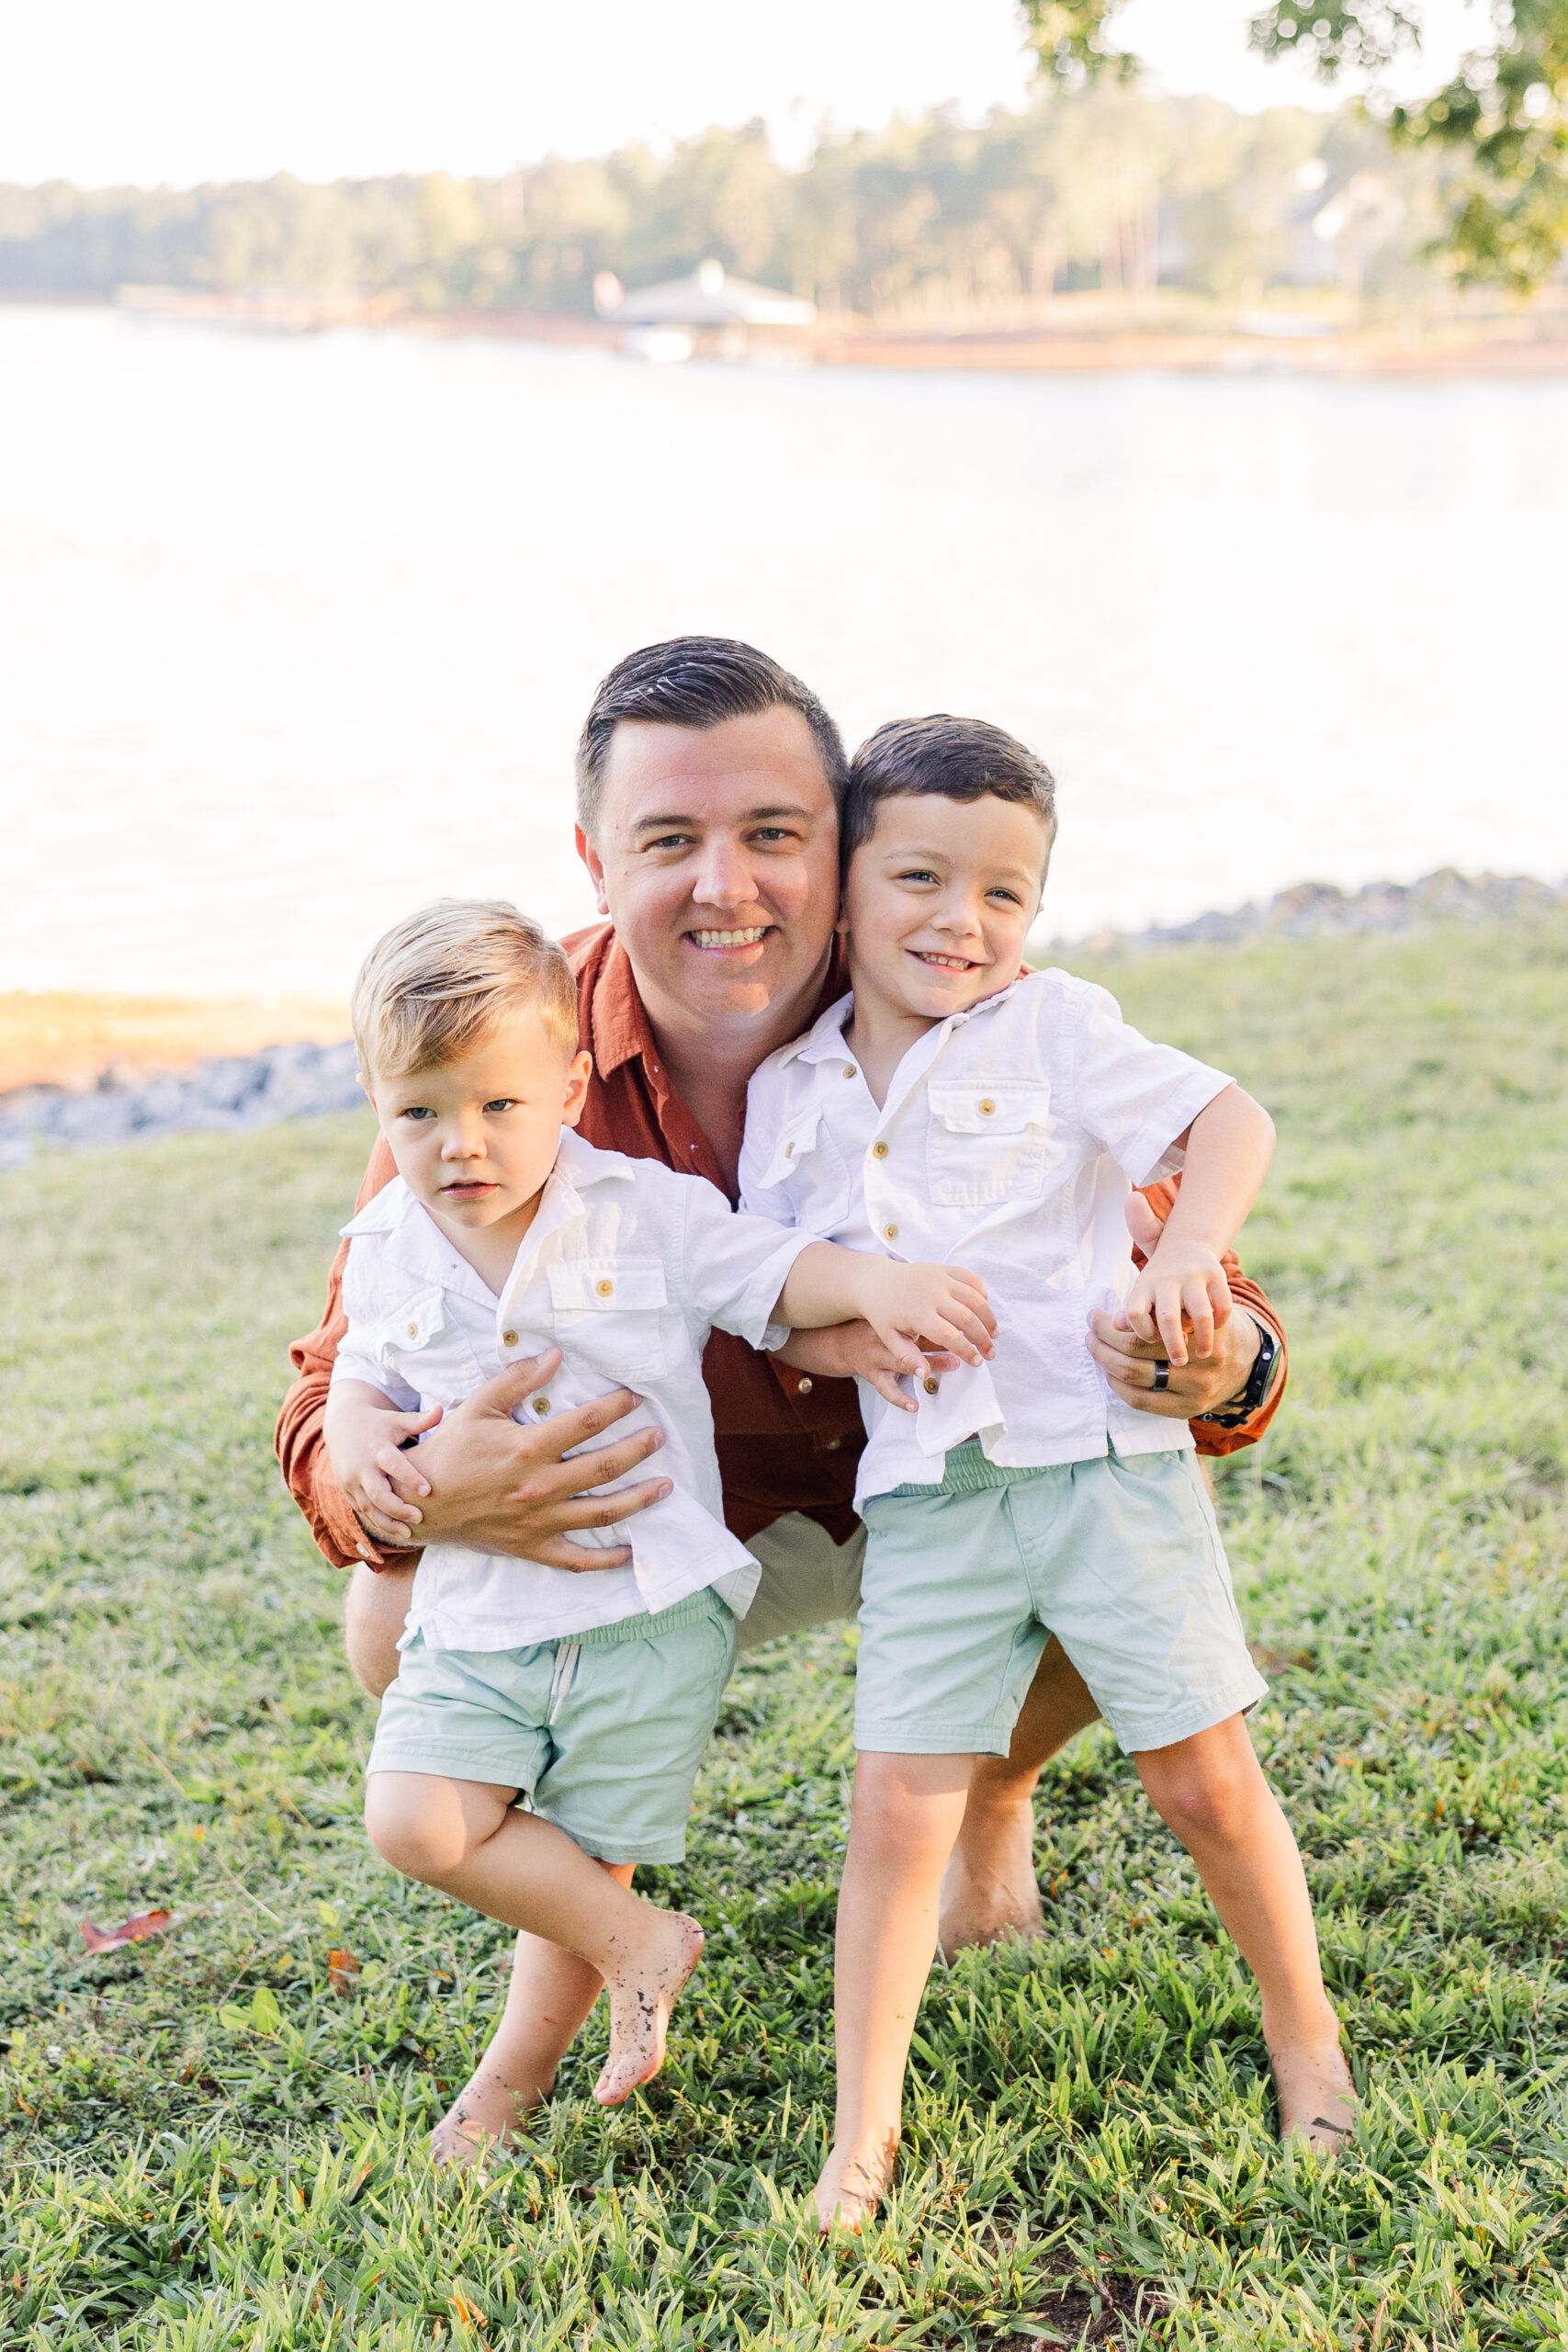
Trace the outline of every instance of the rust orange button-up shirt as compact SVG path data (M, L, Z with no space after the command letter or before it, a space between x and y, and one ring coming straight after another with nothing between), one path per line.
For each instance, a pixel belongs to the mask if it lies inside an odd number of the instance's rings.
M852 1501L863 1435L853 1383L801 1374L717 1330L708 1342L703 1368L712 1401L727 1521L743 1542L791 1510L806 1512L842 1543L856 1525ZM566 943L577 977L582 1036L595 1068L580 1131L592 1144L725 1182L710 1146L664 1070L627 958L609 924L577 934ZM371 1546L332 1474L321 1434L333 1361L345 1327L340 1294L346 1243L333 1263L322 1323L290 1351L299 1377L284 1400L276 1432L277 1453L290 1490L325 1555L341 1566L367 1555L375 1566L407 1563L409 1555ZM1200 1453L1223 1455L1258 1441L1277 1408L1284 1387L1284 1363L1258 1413L1232 1430L1199 1420L1192 1426ZM1232 1254L1224 1262L1235 1302L1283 1340L1278 1318ZM359 1193L361 1206L396 1173L390 1151L378 1138ZM844 976L835 958L815 1015L843 991ZM1150 1187L1149 1198L1168 1211L1174 1186Z

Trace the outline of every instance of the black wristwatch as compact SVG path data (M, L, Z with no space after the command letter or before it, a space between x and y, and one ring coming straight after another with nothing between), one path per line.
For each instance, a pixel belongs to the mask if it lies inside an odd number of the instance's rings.
M1227 1430L1237 1428L1255 1414L1268 1395L1280 1352L1280 1342L1275 1333L1267 1325L1253 1317L1261 1342L1245 1386L1235 1399L1222 1409L1192 1417L1197 1420Z

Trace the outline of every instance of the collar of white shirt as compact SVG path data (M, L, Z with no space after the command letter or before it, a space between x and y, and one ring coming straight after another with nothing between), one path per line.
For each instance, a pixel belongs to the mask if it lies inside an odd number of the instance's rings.
M344 1238L374 1234L384 1238L387 1259L416 1280L463 1293L476 1304L494 1312L498 1304L494 1294L442 1232L434 1217L400 1175L389 1182L341 1231ZM585 1193L604 1182L633 1183L636 1172L624 1155L598 1150L568 1127L562 1127L557 1157L533 1222L523 1240L499 1303L501 1309L547 1238L586 1214Z

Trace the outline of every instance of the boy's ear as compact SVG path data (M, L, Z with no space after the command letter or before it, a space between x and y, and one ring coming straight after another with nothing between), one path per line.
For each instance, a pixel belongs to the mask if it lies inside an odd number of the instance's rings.
M574 1127L579 1125L586 1104L587 1091L592 1073L592 1057L586 1049L580 1049L574 1056L569 1069L562 1110L562 1124Z

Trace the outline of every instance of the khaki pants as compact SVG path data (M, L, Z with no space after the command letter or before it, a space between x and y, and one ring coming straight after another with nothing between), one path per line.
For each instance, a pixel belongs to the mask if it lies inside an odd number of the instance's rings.
M761 1582L749 1611L738 1623L738 1652L741 1654L778 1636L837 1620L852 1621L858 1612L866 1537L860 1526L848 1543L839 1546L815 1521L792 1511L750 1540L748 1547L761 1567Z

